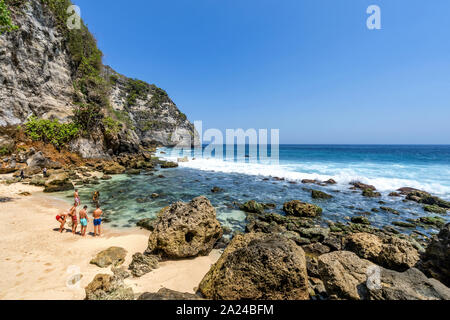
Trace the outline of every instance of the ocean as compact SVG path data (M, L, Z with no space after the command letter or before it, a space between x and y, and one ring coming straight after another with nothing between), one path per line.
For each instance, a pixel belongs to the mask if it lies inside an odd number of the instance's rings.
M318 223L323 223L327 220L345 222L354 216L365 214L374 226L379 227L390 225L395 221L404 221L437 214L426 213L420 204L412 202L404 202L402 198L391 198L388 194L402 187L412 187L429 192L446 200L450 200L450 145L279 145L279 163L269 163L257 157L250 157L248 145L244 153L238 156L236 150L232 159L214 158L202 158L202 150L177 150L165 148L158 149L157 156L164 159L175 161L179 158L187 157L189 161L180 163L179 168L162 170L153 174L130 175L120 175L97 186L80 189L82 199L90 199L93 190L100 190L108 224L114 228L133 228L138 220L156 216L158 211L176 201L188 201L203 194L208 197L217 210L217 215L222 224L236 230L243 230L245 226L245 215L232 204L254 200L278 205L275 212L282 214L281 210L284 202L292 200L299 200L319 205L324 211L322 218ZM383 194L381 198L366 198L361 195L361 191L350 190L349 183L356 181L373 185ZM300 182L304 179L321 180L334 179L338 184L330 186L304 185ZM332 200L312 200L310 189L321 190L334 196ZM399 211L398 215L379 210L379 206L389 207ZM433 234L439 231L431 228L425 230L418 228L419 233ZM222 192L216 193L210 192L213 187L222 188ZM150 196L155 192L161 197L154 199ZM450 221L447 214L443 218ZM407 233L411 230L400 230Z

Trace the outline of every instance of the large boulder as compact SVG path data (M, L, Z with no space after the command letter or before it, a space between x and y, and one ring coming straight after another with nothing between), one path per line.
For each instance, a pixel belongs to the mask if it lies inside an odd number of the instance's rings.
M283 211L288 215L292 216L305 217L316 217L322 214L322 208L316 205L312 204L305 203L297 200L293 200L295 201L286 202L283 207Z
M51 161L44 156L42 152L37 152L27 160L27 165L30 167L36 167L43 168L47 166Z
M124 263L127 252L125 249L118 247L111 247L97 254L89 263L94 264L101 268L105 268L111 266L111 265L115 267L116 267Z
M157 268L158 268L159 261L157 257L150 255L146 255L141 253L137 253L133 255L133 256L131 264L129 265L129 269L134 277L140 277L148 273Z
M237 235L226 249L221 257L204 278L199 286L199 292L208 299L221 300L303 300L309 299L308 281L305 254L302 248L298 246L292 241L280 235L256 233Z
M431 243L427 248L424 257L423 261L421 263L421 269L428 275L433 277L437 279L446 285L450 287L450 224L446 224L437 236L434 237Z
M441 283L433 279L429 279L421 272L414 268L410 269L403 273L398 272L378 266L367 260L359 258L356 254L348 251L337 251L320 256L318 260L318 272L324 284L327 294L333 299L368 300L425 300L448 299L450 296L450 290Z
M102 274L98 274L90 284L85 288L86 296L85 300L134 300L135 298L132 288L124 285L123 279L114 275Z
M354 252L361 258L366 259L389 269L400 271L404 271L416 265L420 258L418 250L408 241L395 237L385 237L381 238L376 235L365 233L353 233L345 239L346 244L345 246L346 250Z
M183 293L171 290L166 288L162 288L156 293L145 293L140 296L139 296L138 300L146 300L150 301L161 300L174 300L178 301L183 300L204 300L198 296L194 294L188 293Z
M75 188L69 178L68 174L64 172L61 173L57 173L53 174L46 180L44 192L50 193L51 192L58 192L72 190Z
M116 162L108 162L103 165L103 173L107 175L116 174L123 174L126 170L127 169Z
M154 230L149 237L148 248L146 253L157 255L167 259L175 259L190 258L198 256L204 256L209 254L218 240L222 237L223 233L220 223L216 218L216 211L207 198L202 196L194 199L189 203L178 202L162 210L158 215Z

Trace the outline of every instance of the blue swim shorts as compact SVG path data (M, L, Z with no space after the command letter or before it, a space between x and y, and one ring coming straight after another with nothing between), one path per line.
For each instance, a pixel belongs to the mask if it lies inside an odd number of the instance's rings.
M94 219L94 226L100 226L102 222L102 219Z

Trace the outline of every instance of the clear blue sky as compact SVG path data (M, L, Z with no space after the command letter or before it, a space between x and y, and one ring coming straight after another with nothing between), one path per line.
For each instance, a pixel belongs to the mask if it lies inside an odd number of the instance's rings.
M206 128L280 128L281 143L404 143L418 144L427 143L450 144L450 1L446 0L227 0L134 0L122 1L100 0L73 0L81 7L82 17L98 40L99 46L104 53L104 61L122 74L156 84L166 90L181 110L187 114L190 120L203 120ZM382 30L369 31L366 27L366 8L372 4L380 5L382 14Z

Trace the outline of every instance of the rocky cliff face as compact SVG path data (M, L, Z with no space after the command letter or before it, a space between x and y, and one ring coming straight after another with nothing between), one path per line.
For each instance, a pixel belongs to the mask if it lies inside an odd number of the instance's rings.
M70 56L65 48L64 38L61 33L56 27L56 22L53 16L42 6L40 1L31 1L20 10L13 11L13 20L21 29L0 36L0 126L15 125L22 123L29 115L34 114L39 117L55 117L64 119L72 114L73 106L73 91Z
M178 145L189 146L198 140L198 135L192 125L163 90L153 85L126 77L115 72L111 67L99 66L100 74L106 84L101 97L96 97L91 94L80 94L81 89L77 85L80 75L80 62L75 60L70 51L68 35L61 27L61 22L55 15L55 10L48 5L57 1L29 0L18 6L9 0L12 18L15 24L19 26L18 30L0 35L0 127L23 124L31 114L41 118L56 118L66 122L72 118L75 108L81 103L90 104L94 99L103 101L100 105L102 116L112 122L113 126L119 125L117 130L110 130L103 122L100 126L89 131L89 135L81 136L70 143L69 148L88 158L104 157L122 152L137 152L142 146L155 145L174 146ZM67 0L61 0L58 5L71 3Z

